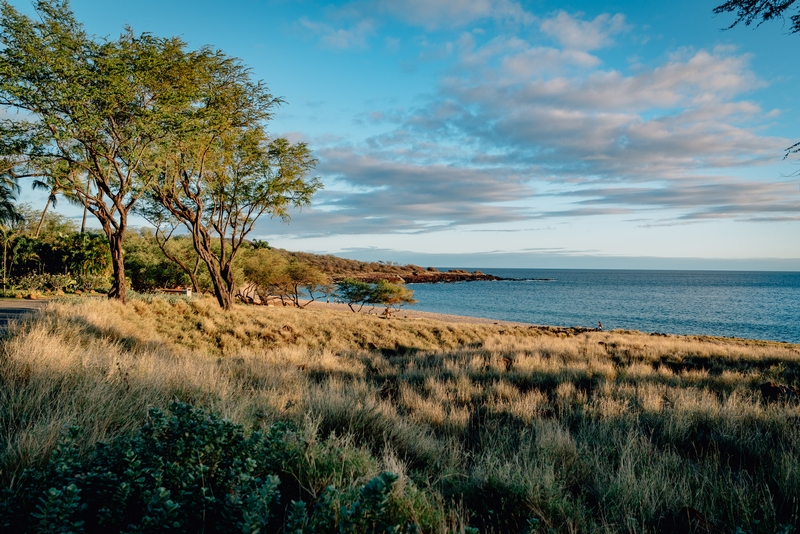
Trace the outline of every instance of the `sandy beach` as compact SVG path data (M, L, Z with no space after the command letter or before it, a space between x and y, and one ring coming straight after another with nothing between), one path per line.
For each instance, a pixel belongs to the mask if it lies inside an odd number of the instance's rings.
M392 318L413 319L428 319L454 323L483 324L502 324L524 326L534 326L541 327L546 325L537 325L526 323L476 317L426 312L407 308L403 308L399 311L392 312ZM318 301L313 301L307 305L307 308L325 309L352 312L347 304L330 303ZM373 315L380 315L384 312L384 307L374 307L364 306L360 313L370 313Z

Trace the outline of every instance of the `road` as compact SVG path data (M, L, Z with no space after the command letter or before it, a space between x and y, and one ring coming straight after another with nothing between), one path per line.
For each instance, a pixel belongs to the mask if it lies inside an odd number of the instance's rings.
M10 320L19 318L26 314L38 311L46 305L47 301L43 300L2 299L1 299L0 300L0 331L5 330Z

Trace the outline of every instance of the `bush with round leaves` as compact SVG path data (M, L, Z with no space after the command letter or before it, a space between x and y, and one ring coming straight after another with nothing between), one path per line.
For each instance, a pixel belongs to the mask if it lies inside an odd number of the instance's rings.
M301 500L281 504L278 473L291 472L293 464L301 460L304 445L290 423L274 423L266 433L254 432L246 436L242 427L186 404L172 403L169 414L151 408L149 421L135 433L96 445L89 454L81 454L76 444L81 429L72 428L54 450L44 469L27 469L13 485L0 491L0 530L11 532L207 532L255 533L280 531L296 533L329 532L398 533L419 531L415 524L397 525L390 520L391 488L398 476L385 471L361 487L341 490L330 486L309 507Z

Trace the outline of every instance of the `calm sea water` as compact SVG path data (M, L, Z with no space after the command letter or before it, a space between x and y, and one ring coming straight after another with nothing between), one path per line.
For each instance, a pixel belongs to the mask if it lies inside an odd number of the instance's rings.
M419 302L414 308L418 310L550 325L595 327L601 321L605 330L618 328L677 334L701 334L782 341L800 343L800 272L667 271L509 269L487 269L483 271L505 278L522 278L526 281L469 282L441 284L414 284L410 286Z

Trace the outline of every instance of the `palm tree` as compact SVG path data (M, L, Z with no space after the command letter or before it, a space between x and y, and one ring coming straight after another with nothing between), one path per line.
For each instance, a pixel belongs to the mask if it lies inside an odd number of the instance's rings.
M57 204L57 195L63 195L71 204L78 205L82 205L79 199L69 191L58 185L56 181L48 177L44 179L34 179L31 187L35 190L44 190L50 192L45 206L43 210L35 232L35 238L38 238L48 210L51 204L54 208ZM84 233L86 218L86 210L84 206L83 225L82 223L81 233ZM87 191L91 184L87 182Z
M16 199L15 193L20 190L18 184L11 178L5 175L0 175L0 225L10 225L21 222L25 219L17 210L15 201Z
M15 236L15 232L19 227L19 223L23 222L24 218L18 211L15 202L16 199L15 194L20 189L16 181L8 175L2 174L0 177L0 239L3 243L3 290L5 293L7 278L7 255L8 247L11 241Z
M64 192L59 187L46 181L35 179L32 183L32 188L35 190L39 189L49 191L48 199L42 213L35 232L35 238L38 238L45 219L46 213L51 205L55 208L57 204L57 195Z

